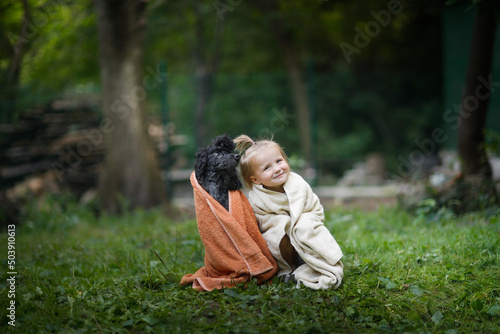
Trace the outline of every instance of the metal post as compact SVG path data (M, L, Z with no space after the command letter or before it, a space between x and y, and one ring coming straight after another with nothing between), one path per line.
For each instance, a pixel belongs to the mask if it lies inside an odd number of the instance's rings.
M318 166L318 152L317 148L318 144L318 121L316 105L315 86L315 80L314 63L312 60L308 60L307 63L306 73L306 77L310 115L311 157L311 164L314 172L314 176L311 182L312 187L318 185L318 177L319 173Z
M174 191L172 186L170 169L171 165L171 145L169 135L169 128L170 118L168 104L168 92L167 69L166 62L162 60L159 64L159 69L161 81L160 84L161 89L160 94L160 98L161 118L164 134L165 150L162 157L164 176L164 182L166 190L166 197L169 202L172 200Z

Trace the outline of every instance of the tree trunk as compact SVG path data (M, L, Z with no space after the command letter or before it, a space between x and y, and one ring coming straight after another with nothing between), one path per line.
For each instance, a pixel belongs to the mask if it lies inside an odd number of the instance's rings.
M100 198L104 209L112 213L120 212L123 207L119 204L127 201L130 208L142 207L147 208L161 204L165 201L164 185L161 179L157 157L147 132L145 105L147 92L143 86L143 46L146 21L145 9L145 0L95 0L98 20L102 90L102 105L105 117L101 125L101 129L105 135L106 151L105 165L100 180Z
M292 48L287 41L282 40L283 51L286 65L288 69L292 98L295 106L297 117L301 151L308 165L311 164L312 159L311 150L311 143L310 114L307 89L307 85L305 80L303 67L301 64L297 51Z
M7 94L6 99L11 102L11 110L16 110L16 103L19 85L19 80L22 60L31 42L31 38L26 38L25 34L30 29L29 27L31 19L31 12L29 4L27 0L22 0L24 13L19 36L18 35L14 45L12 45L13 49L13 53L10 60L7 72L6 80Z
M483 6L477 6L465 84L459 116L458 137L458 153L461 160L462 172L464 177L465 189L473 196L477 198L477 194L491 193L494 197L494 187L492 187L492 170L486 153L484 131L486 123L486 119L492 88L492 68L493 52L497 22L494 8L488 8L489 4L494 6L493 2L485 2Z
M194 8L196 17L195 26L195 43L194 50L196 98L195 115L195 131L196 143L199 148L206 145L207 136L209 132L208 124L206 115L213 89L215 74L216 73L220 56L220 46L222 38L223 20L217 20L213 43L213 52L209 56L205 35L206 26L204 21L205 19L200 7L203 4L195 3Z

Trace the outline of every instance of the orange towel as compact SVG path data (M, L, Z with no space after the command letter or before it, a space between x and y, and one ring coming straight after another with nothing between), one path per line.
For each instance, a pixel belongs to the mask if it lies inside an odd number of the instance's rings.
M194 191L195 205L198 229L205 248L204 266L192 274L188 274L183 277L180 284L193 284L193 288L199 291L209 291L229 287L233 287L240 283L248 282L253 276L260 283L267 281L277 273L278 267L266 244L259 230L254 213L246 197L240 190L234 191L229 191L229 212L200 186L197 180L194 171L191 175L191 181Z

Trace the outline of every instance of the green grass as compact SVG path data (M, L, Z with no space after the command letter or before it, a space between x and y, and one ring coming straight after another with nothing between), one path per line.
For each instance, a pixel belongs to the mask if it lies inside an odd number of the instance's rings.
M340 289L327 291L296 289L291 285L274 281L268 285L258 286L253 282L244 287L208 292L197 292L189 286L179 286L180 277L202 267L204 250L193 219L173 223L159 211L135 211L124 216L102 216L95 218L89 208L83 208L73 202L50 199L27 206L24 223L16 228L16 328L9 326L3 311L0 326L19 333L127 332L180 333L214 332L221 333L422 333L500 333L500 211L478 213L456 218L449 214L415 215L393 208L384 208L372 213L341 210L327 212L326 226L331 230L344 251L345 279ZM8 287L5 277L7 270L6 251L2 249L1 309L6 310ZM7 235L1 234L1 246L6 245Z

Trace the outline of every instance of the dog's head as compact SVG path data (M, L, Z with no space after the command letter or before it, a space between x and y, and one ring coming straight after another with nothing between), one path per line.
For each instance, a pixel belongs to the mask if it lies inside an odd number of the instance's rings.
M210 146L199 149L195 156L195 173L198 180L202 186L204 185L206 180L210 178L224 175L230 189L231 190L236 190L241 188L241 184L236 173L236 168L239 162L240 158L239 154L234 153L235 145L232 139L226 134L215 137Z

